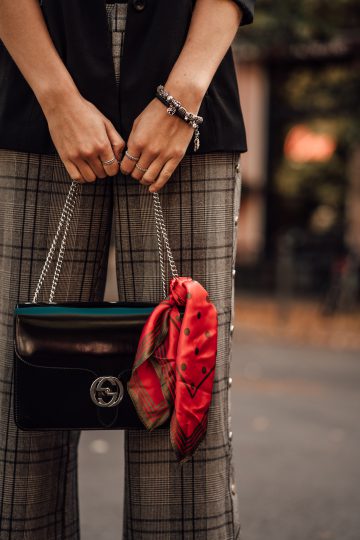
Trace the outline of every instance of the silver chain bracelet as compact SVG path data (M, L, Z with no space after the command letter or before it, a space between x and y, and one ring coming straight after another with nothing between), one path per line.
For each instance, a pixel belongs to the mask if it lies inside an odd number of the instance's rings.
M166 91L163 85L158 85L156 92L156 96L163 104L167 106L167 112L170 116L175 114L181 118L187 123L194 129L194 149L195 153L199 148L200 144L200 135L199 126L203 121L203 117L197 115L190 112L177 100Z

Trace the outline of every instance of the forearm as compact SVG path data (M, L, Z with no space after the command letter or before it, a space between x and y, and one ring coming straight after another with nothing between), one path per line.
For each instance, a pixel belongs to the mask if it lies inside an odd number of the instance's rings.
M219 65L232 42L235 36L243 15L241 10L233 0L197 0L193 13L190 26L185 44L166 82L165 87L169 91L187 107L197 112L206 91Z
M78 93L74 82L56 50L46 26L38 0L0 0L0 38L32 89L44 111L53 107L61 100L66 100L72 95Z
M35 94L46 117L50 134L56 149L70 177L80 182L92 182L99 178L104 178L108 175L113 176L118 173L118 164L116 157L120 155L124 145L123 140L110 121L91 103L80 94L71 76L59 55L49 34L38 0L0 0L0 38Z

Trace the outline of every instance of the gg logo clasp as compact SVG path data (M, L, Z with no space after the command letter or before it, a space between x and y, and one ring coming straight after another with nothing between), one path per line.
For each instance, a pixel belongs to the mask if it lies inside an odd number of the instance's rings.
M90 390L90 395L92 400L94 404L100 407L113 407L119 404L123 398L124 394L124 388L122 383L117 377L111 376L102 376L95 379L91 385Z

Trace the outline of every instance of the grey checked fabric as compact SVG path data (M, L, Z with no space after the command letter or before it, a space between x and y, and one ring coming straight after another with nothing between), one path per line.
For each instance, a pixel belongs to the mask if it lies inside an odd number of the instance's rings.
M175 461L167 433L127 431L125 439L125 496L123 540L235 540L240 531L230 437L229 374L231 359L231 328L234 312L233 270L235 257L236 223L240 202L241 175L238 154L221 152L203 155L185 156L173 176L160 194L171 245L180 275L191 275L206 287L219 312L219 332L216 376L207 435L192 460L181 467ZM0 540L76 540L80 539L77 482L77 450L80 431L22 432L14 425L12 395L13 337L12 320L15 302L31 300L43 262L55 232L62 206L70 185L67 173L59 157L0 150L0 308L1 312L0 335ZM161 301L162 293L151 195L146 188L131 178L120 175L82 186L81 198L72 225L56 300L93 301L103 299L112 220L114 214L118 288L120 300ZM107 5L116 74L119 81L127 5ZM49 279L39 300L47 300L50 286Z

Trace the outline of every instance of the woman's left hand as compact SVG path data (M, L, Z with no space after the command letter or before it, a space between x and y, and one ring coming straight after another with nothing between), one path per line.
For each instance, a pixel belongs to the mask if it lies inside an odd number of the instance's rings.
M149 191L154 192L160 190L170 178L183 157L194 133L193 128L176 115L170 116L166 110L166 106L155 97L135 120L127 144L127 150L129 155L140 159L136 162L125 155L120 163L120 170L125 174L130 174L136 180L145 185L149 185ZM145 173L142 169L147 169Z

